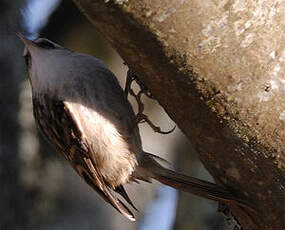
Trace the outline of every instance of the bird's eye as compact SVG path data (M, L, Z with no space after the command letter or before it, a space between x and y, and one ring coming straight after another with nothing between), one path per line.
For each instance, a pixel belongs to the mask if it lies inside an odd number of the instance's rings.
M36 43L39 47L46 49L51 49L55 48L55 45L51 42L47 40L42 40Z

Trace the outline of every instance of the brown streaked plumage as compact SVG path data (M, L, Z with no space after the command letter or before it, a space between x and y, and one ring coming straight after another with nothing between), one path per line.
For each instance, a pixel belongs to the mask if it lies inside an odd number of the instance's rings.
M246 200L239 198L226 189L215 184L180 174L163 167L156 161L154 156L143 151L139 131L133 110L116 78L104 65L101 61L91 56L70 51L46 39L37 39L31 42L18 33L18 35L26 46L24 54L32 87L34 116L37 124L43 135L70 164L74 169L102 198L130 220L134 220L134 216L128 207L116 197L114 192L119 193L130 206L134 207L123 186L130 181L144 180L149 181L153 178L167 185L199 196L229 204L236 205L252 211L251 205Z
M70 162L75 171L96 191L100 194L103 199L109 203L121 213L130 219L134 218L129 209L119 200L114 197L110 191L110 185L107 184L100 172L100 163L96 159L92 160L90 156L95 156L94 149L89 144L82 139L82 134L76 125L68 108L62 101L54 100L49 98L48 95L35 94L33 97L33 106L34 116L38 127L49 143L55 146L56 150L63 155L66 160ZM122 185L112 188L118 193L123 196L130 205L134 207Z

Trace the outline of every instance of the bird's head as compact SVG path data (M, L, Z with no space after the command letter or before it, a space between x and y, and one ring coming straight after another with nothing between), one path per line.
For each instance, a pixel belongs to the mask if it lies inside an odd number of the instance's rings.
M51 89L53 92L59 86L63 85L65 80L69 78L69 72L66 70L72 69L72 63L70 63L68 58L71 51L45 38L38 38L34 40L30 40L18 32L17 35L22 42L24 43L25 47L23 55L24 56L28 74L31 85L33 90L41 92L44 90Z
M36 55L42 51L49 50L66 49L61 46L47 39L43 38L38 38L34 40L33 41L28 39L20 33L16 33L16 34L20 40L24 43L25 47L23 54L27 67L29 68L32 62L32 58L38 56Z
M86 82L93 82L96 80L95 75L104 73L108 76L111 74L100 60L88 55L72 51L61 46L45 38L40 38L33 40L28 39L21 34L16 34L25 45L23 56L24 56L27 67L28 76L34 93L44 93L49 92L64 98L68 94L73 94L74 89L82 87L82 79L86 79ZM85 87L89 86L85 83Z

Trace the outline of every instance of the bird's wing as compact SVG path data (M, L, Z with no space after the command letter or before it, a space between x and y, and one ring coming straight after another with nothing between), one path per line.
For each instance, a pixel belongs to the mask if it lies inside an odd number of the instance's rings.
M105 181L97 166L98 162L96 162L96 154L94 148L82 134L80 133L82 128L80 122L80 120L76 119L75 115L70 112L68 105L68 103L64 103L64 110L68 118L72 120L72 122L76 127L77 132L73 132L82 137L74 137L75 142L80 139L82 143L83 147L79 149L77 145L72 145L76 148L71 155L73 159L69 160L72 166L79 175L85 180L87 184L91 186L104 200L110 204L116 209L123 215L132 221L135 221L134 215L132 213L126 206L122 201L117 198L112 194L111 189ZM122 195L125 200L133 206L128 197L126 193ZM121 193L115 190L116 192Z
M83 161L85 162L85 167L80 166L82 165L76 166L76 170L86 182L89 185L107 202L110 204L123 215L127 218L132 221L135 221L135 217L132 213L121 200L117 198L111 193L110 189L105 183L102 177L96 168L96 165L92 162L93 161L89 158L84 157ZM89 149L92 151L92 148ZM129 200L126 201L129 202Z

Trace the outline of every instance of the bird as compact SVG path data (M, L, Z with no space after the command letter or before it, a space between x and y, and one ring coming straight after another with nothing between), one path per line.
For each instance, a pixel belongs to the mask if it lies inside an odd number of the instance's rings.
M25 46L23 54L32 91L33 114L38 128L44 137L70 164L80 177L108 203L129 220L134 221L135 217L131 209L137 210L125 190L124 185L130 182L146 181L151 183L151 178L171 187L205 198L251 210L252 206L248 199L236 194L223 186L175 172L163 166L156 156L143 150L141 138L134 111L118 81L114 74L106 67L102 61L90 55L72 51L57 44L45 38L30 40L20 33L16 33Z

